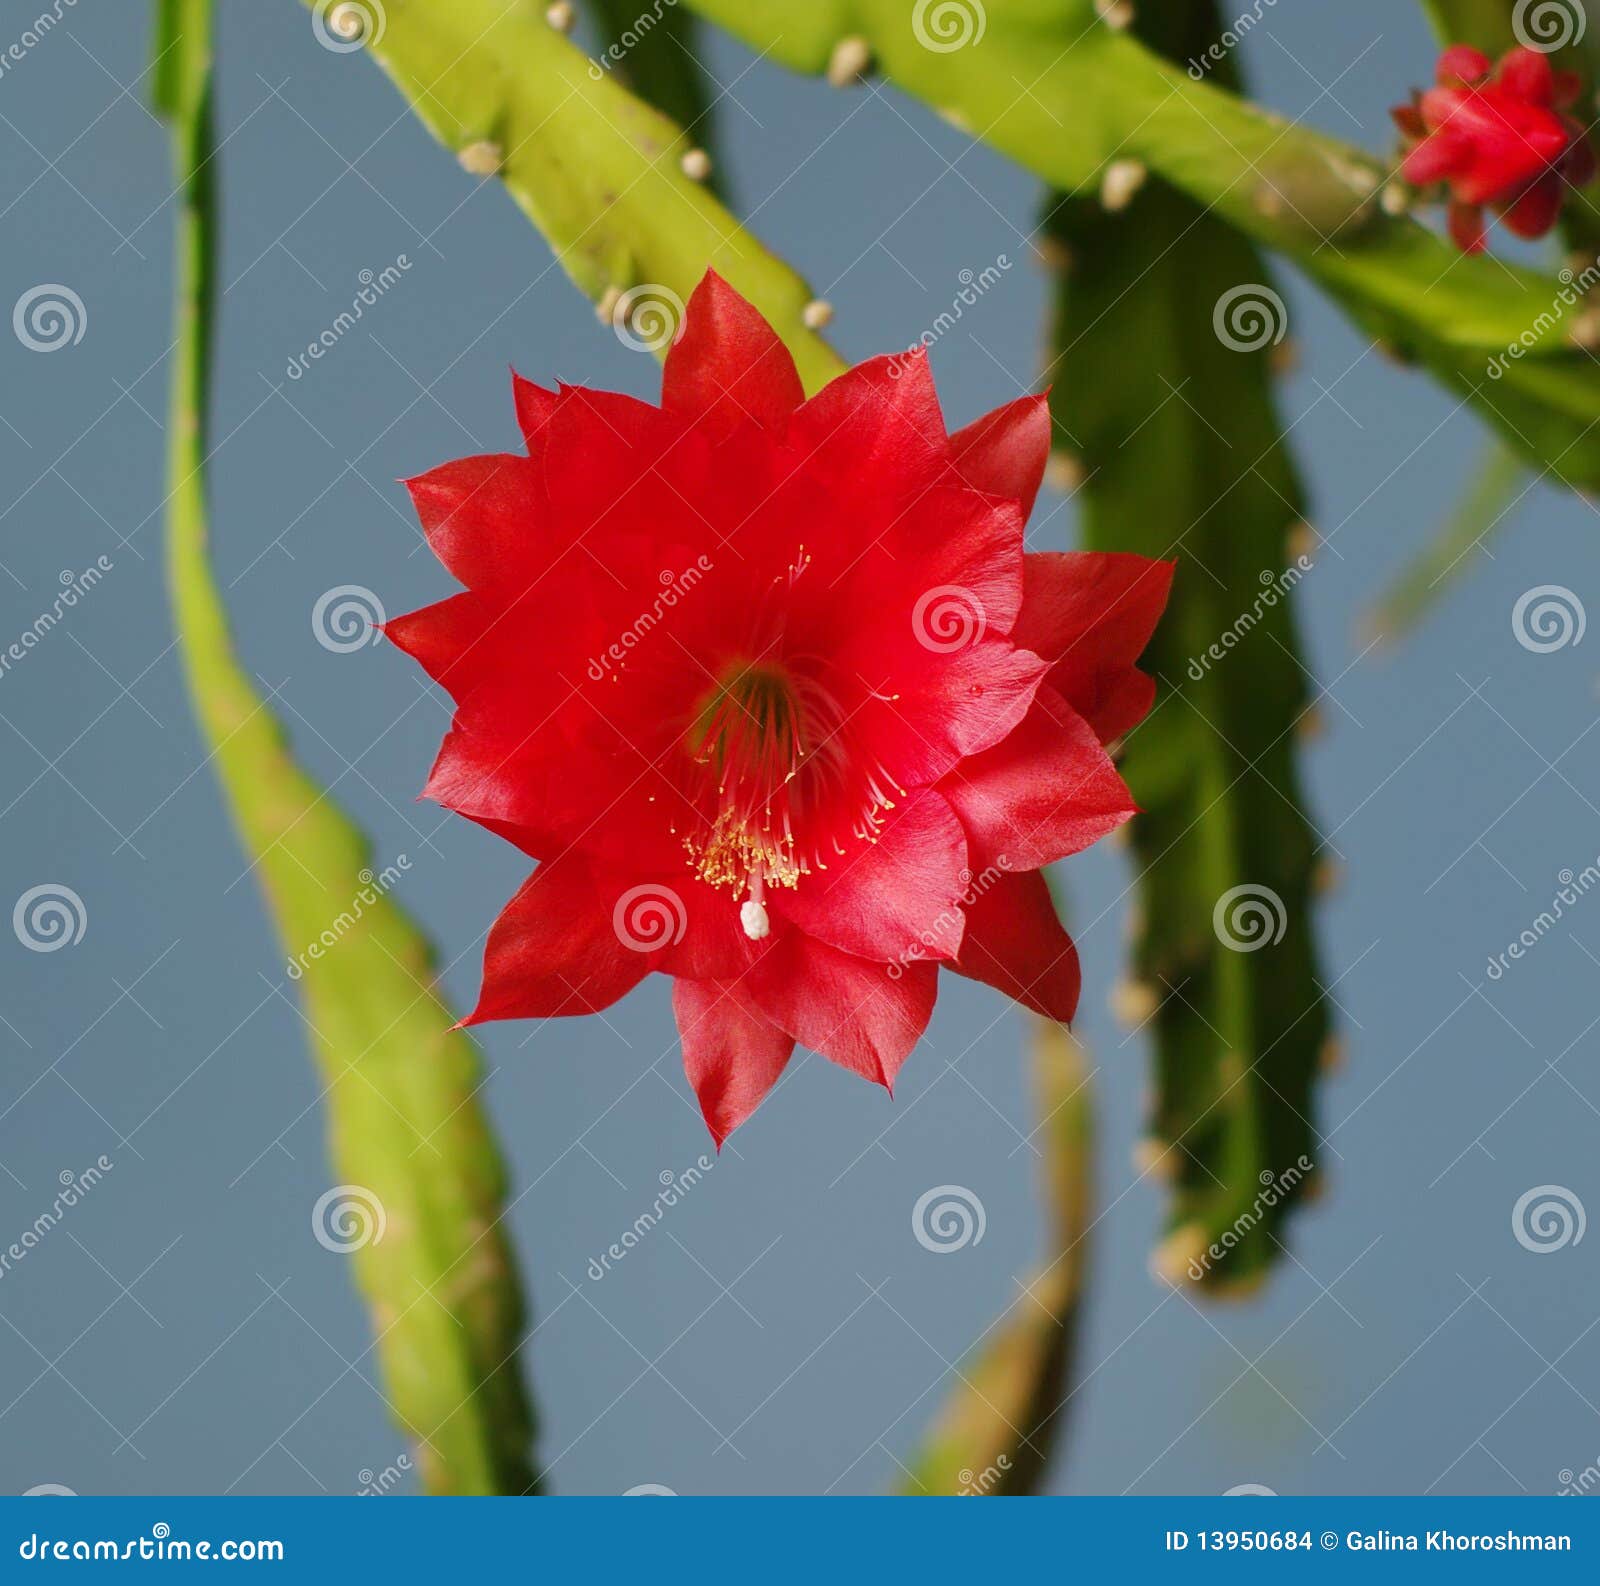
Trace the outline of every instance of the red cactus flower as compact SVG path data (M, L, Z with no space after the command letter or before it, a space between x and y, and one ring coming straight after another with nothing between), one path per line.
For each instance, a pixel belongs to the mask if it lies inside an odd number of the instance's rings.
M409 482L430 546L467 591L387 624L387 634L451 692L458 706L424 794L502 835L540 863L489 932L480 1002L466 1023L601 1011L655 969L671 976L687 1072L718 1145L773 1087L797 1042L887 1087L929 1021L940 962L1063 1022L1075 1013L1080 970L1038 870L1120 826L1135 809L1102 744L1144 717L1155 686L1133 666L1165 602L1172 566L1134 556L1023 554L1023 527L1046 465L1051 425L1043 397L1022 398L950 436L921 353L865 362L806 401L790 354L760 315L713 273L696 290L666 363L660 407L604 391L513 382L528 454L467 457Z
M1583 186L1595 176L1595 157L1582 124L1562 112L1577 100L1582 86L1576 73L1555 71L1547 56L1529 48L1514 48L1495 66L1485 54L1460 44L1440 55L1436 85L1392 112L1409 145L1400 171L1407 181L1422 188L1443 182L1450 190L1449 230L1457 245L1470 254L1485 247L1485 205L1500 214L1513 234L1527 238L1542 236L1555 225L1568 185Z

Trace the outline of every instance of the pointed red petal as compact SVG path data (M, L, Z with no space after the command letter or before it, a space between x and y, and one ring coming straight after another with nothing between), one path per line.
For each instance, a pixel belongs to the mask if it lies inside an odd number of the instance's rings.
M780 428L805 397L791 354L760 312L713 271L708 271L688 301L681 335L668 352L664 368L662 408L695 420L710 420L716 427L729 427L750 419L772 428Z
M1556 84L1552 62L1545 53L1519 46L1508 52L1501 61L1498 82L1501 89L1531 104L1547 107L1554 103Z
M915 947L926 958L953 958L959 949L962 923L959 900L969 859L963 825L941 794L927 790L889 814L881 837L847 857L833 859L828 869L804 876L796 890L774 889L767 894L769 909L800 929L842 951L886 963Z
M695 1091L706 1123L719 1149L728 1136L754 1112L779 1078L794 1048L794 1039L739 1002L726 984L677 978L673 987L673 1006L680 1035L686 1074Z
M646 955L626 947L599 902L589 869L576 857L565 856L541 865L511 899L491 929L485 951L483 983L477 1007L463 1023L470 1025L498 1019L535 1018L598 1012L617 1001L644 977L649 967Z
M1442 86L1469 85L1479 83L1489 75L1492 69L1491 59L1480 50L1466 45L1455 45L1446 49L1438 59L1437 80Z
M1446 128L1428 134L1409 151L1400 168L1403 179L1415 186L1426 186L1446 178L1458 170L1471 153L1470 140Z
M523 378L512 370L514 401L518 420L530 457L537 457L543 453L543 431L556 406L557 394Z
M988 414L951 436L950 445L957 469L969 484L987 493L1016 499L1021 503L1024 519L1031 513L1047 463L1051 437L1051 423L1047 397L1040 395L1018 399Z
M470 680L488 656L488 646L481 642L493 619L491 609L475 594L469 590L413 612L391 619L382 625L385 636L405 653L413 657L435 681L448 688L458 700L470 685Z
M406 482L431 548L448 570L464 585L480 590L525 580L533 547L539 496L533 465L528 459L511 453L468 457L442 466Z
M1061 1023L1069 1023L1075 1015L1082 982L1076 947L1059 923L1044 879L1038 871L1006 875L978 894L970 907L961 957L953 967L959 972L992 985L1025 1006Z
M1561 177L1552 173L1532 186L1511 206L1503 213L1504 223L1512 233L1522 238L1531 239L1543 236L1555 225L1562 204L1564 189Z
M983 754L966 760L938 785L966 829L970 871L980 873L996 864L1019 871L1033 870L1088 847L1138 813L1131 795L1091 727L1052 689L1042 689L1031 714L1005 741Z
M898 1070L926 1027L938 991L936 965L920 960L886 966L853 957L793 931L733 986L740 1000L812 1050L867 1079L891 1088Z
M1147 713L1154 694L1154 682L1134 667L1165 607L1176 565L1127 553L1039 553L1026 555L1023 609L1011 637L1052 664L1047 680L1105 741L1131 729Z

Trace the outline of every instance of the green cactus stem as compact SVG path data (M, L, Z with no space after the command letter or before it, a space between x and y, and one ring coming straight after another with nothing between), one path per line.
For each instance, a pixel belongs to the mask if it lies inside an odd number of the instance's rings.
M208 757L217 768L236 828L262 884L287 958L314 941L360 897L360 916L325 956L309 961L298 987L323 1086L335 1174L345 1187L327 1215L351 1214L354 1271L372 1311L383 1393L403 1434L415 1442L424 1486L437 1494L504 1494L531 1490L531 1411L519 1377L517 1352L524 1330L523 1304L505 1229L505 1172L477 1096L482 1076L477 1054L437 995L429 948L390 897L366 886L368 851L359 833L293 761L282 730L238 659L208 553L206 506L207 425L218 213L211 105L211 13L209 0L162 0L157 32L157 106L171 122L179 192L177 330L170 422L169 582L183 665Z

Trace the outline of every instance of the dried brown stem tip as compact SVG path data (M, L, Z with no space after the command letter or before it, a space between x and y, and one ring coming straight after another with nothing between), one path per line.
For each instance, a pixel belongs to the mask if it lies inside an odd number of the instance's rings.
M844 88L860 81L872 63L872 50L866 39L852 35L839 40L832 51L826 73L827 80L833 87Z

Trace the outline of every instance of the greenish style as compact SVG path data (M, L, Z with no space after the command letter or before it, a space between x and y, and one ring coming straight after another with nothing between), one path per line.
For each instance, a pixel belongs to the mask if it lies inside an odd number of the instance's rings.
M387 0L385 20L368 39L368 48L431 132L474 171L492 170L552 247L560 264L610 320L627 312L626 294L636 287L661 286L685 300L708 268L714 268L765 315L792 351L807 391L816 391L845 366L804 320L813 295L796 272L760 245L705 187L682 171L682 157L697 145L673 121L635 96L544 21L535 5L504 0Z
M1145 1168L1172 1183L1169 1233L1155 1263L1164 1276L1221 1293L1253 1285L1277 1259L1283 1218L1312 1179L1314 1079L1330 1028L1312 931L1317 844L1304 810L1295 753L1309 703L1289 594L1309 565L1304 500L1271 389L1273 339L1285 329L1264 263L1248 239L1170 184L1154 178L1122 212L1108 213L1095 198L1059 198L1047 225L1064 256L1051 372L1057 430L1080 455L1086 479L1079 497L1086 546L1179 560L1172 600L1143 661L1165 684L1154 714L1130 735L1121 766L1144 813L1131 826L1140 901L1128 1017L1153 1036L1157 1079ZM1208 2L1166 23L1140 21L1179 59L1216 36L1216 9ZM1232 314L1213 309L1236 290L1245 293Z
M824 72L843 40L862 40L884 76L1067 194L1094 192L1114 162L1136 161L1249 239L1287 255L1331 294L1362 329L1400 358L1424 364L1516 446L1573 485L1600 488L1600 364L1561 335L1546 335L1496 383L1487 380L1488 363L1546 314L1560 287L1550 277L1491 258L1464 258L1444 239L1394 208L1408 200L1404 188L1390 186L1391 166L1367 152L1255 107L1225 87L1231 56L1205 54L1220 39L1220 26L1188 54L1169 59L1102 15L1094 0L997 0L942 7L887 0L685 0L694 10L796 70ZM1193 14L1173 0L1105 7L1113 18L1130 11L1163 27ZM939 14L968 21L944 36L936 32ZM1412 84L1396 82L1396 103Z
M919 1496L1020 1496L1039 1492L1049 1460L1064 1436L1088 1260L1088 1237L1093 1220L1094 1134L1092 1078L1081 1046L1062 1026L1032 1018L1034 1064L1042 1118L1034 1136L1042 1140L1052 1257L1028 1282L1007 1313L988 1330L987 1340L960 1368L958 1385L947 1401L922 1452L913 1459L902 1493Z
M373 879L362 837L294 761L281 728L235 653L226 613L209 560L206 502L207 424L218 220L211 98L210 0L162 0L157 35L156 106L172 125L178 193L178 316L170 422L169 581L184 670L208 756L220 776L236 827L268 901L286 957L295 957L334 928L338 943L303 968L301 1010L320 1073L335 1173L342 1182L319 1227L330 1246L354 1245L349 1258L373 1314L384 1397L400 1430L416 1444L423 1483L430 1492L474 1495L530 1492L536 1485L529 1452L533 1421L516 1360L526 1321L505 1228L505 1171L477 1096L484 1078L474 1046L458 1032L435 989L435 965L420 934Z
M1475 552L1503 528L1517 506L1534 486L1534 476L1520 457L1503 444L1491 443L1463 498L1417 556L1402 571L1366 619L1367 638L1388 643L1408 636L1476 562Z

